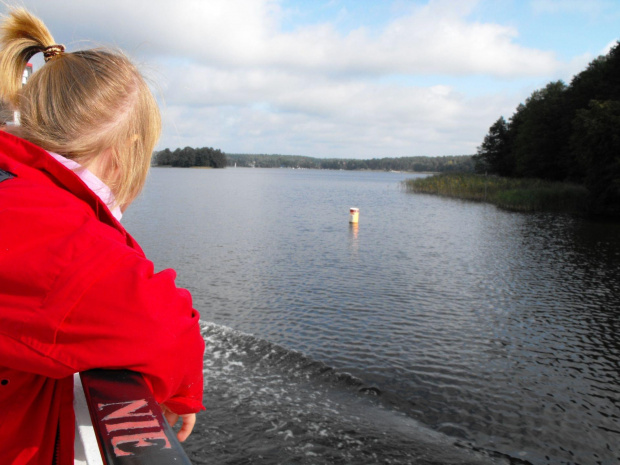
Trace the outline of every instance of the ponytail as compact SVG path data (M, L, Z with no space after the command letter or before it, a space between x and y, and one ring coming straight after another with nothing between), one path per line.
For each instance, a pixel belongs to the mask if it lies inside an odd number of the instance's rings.
M44 23L23 8L11 10L9 16L5 18L0 28L0 46L1 50L0 57L0 99L13 105L17 105L17 96L22 86L22 77L27 64L32 56L55 44L54 40Z
M104 168L98 173L114 194L118 205L124 208L139 194L146 180L152 153L161 131L161 120L156 100L139 71L122 52L101 49L66 52L63 45L57 45L43 22L23 9L13 9L0 27L0 99L10 104L20 112L20 127L7 127L7 130L47 150L67 157L86 167L101 157L99 166ZM47 63L36 71L22 88L22 77L25 68L32 55L42 52Z

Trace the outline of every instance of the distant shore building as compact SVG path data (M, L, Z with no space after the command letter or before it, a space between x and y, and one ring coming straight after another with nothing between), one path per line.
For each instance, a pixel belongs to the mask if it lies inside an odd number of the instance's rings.
M19 125L19 112L11 109L7 102L0 102L0 123L10 125ZM22 79L22 85L26 84L33 72L33 65L30 63L28 63L24 71Z
M22 80L22 84L26 84L26 83L33 72L33 65L30 63L28 63L24 71Z

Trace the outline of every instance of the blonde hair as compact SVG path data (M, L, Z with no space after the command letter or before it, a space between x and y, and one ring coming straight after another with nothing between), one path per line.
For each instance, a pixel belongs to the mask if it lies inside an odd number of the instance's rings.
M57 53L22 86L22 78L25 67L32 56L56 44L44 23L24 9L13 9L0 27L0 98L20 112L20 126L9 130L45 149L72 159L86 167L100 157L104 157L101 178L111 189L119 206L124 209L142 190L150 167L151 155L161 131L161 121L158 106L149 88L137 68L120 52L101 49Z

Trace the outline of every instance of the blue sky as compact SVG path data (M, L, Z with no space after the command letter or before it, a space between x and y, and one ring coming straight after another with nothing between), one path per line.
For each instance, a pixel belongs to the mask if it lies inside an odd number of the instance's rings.
M620 0L309 0L109 0L65 0L62 4L41 0L23 0L23 4L44 20L59 43L65 43L70 51L103 44L121 47L133 57L152 83L161 103L164 126L159 148L212 146L229 153L274 153L329 157L360 158L429 155L474 154L491 124L500 116L510 117L517 105L534 91L559 78L567 83L593 59L604 53L619 39Z

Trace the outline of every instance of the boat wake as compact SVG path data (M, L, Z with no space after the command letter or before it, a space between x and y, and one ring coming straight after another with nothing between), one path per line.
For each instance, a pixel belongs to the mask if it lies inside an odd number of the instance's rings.
M256 463L266 464L297 463L301 464L370 463L401 464L464 464L519 463L507 457L486 451L477 451L472 447L426 427L401 411L390 396L346 373L341 373L298 352L288 350L264 340L213 323L202 323L202 331L207 346L204 367L206 412L199 415L196 428L184 448L194 464L233 464Z

